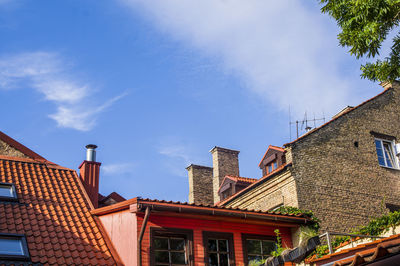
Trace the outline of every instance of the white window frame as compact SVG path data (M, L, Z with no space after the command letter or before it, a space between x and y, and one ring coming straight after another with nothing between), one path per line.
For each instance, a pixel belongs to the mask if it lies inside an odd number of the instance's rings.
M0 201L17 201L18 199L16 191L15 185L11 183L0 182L0 186L10 187L12 196L0 196Z
M389 140L380 138L376 138L374 139L375 149L377 154L378 164L382 167L393 169L399 169L399 160L397 156L396 155L395 144L394 140ZM384 147L383 142L389 143L390 145L391 151L394 161L393 160L393 165L392 167L387 165L388 158L386 158L385 150ZM385 165L381 165L379 162L378 154L376 148L376 141L379 141L381 146L382 151Z

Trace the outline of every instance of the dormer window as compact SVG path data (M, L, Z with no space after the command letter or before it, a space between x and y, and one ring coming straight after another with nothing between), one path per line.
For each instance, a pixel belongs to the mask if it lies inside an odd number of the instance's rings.
M11 201L15 201L17 200L17 196L16 192L15 187L13 184L9 183L4 183L0 182L0 200Z

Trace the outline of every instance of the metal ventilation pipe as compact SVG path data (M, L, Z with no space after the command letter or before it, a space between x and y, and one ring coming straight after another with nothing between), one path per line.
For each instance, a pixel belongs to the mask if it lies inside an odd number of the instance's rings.
M88 144L87 146L86 144L86 150L87 148L86 155L86 161L91 161L95 162L96 160L96 151L97 145L92 144Z

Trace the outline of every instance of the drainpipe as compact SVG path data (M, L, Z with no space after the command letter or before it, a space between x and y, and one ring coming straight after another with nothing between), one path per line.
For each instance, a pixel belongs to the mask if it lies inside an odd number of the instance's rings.
M142 256L141 252L142 242L143 236L145 231L149 216L150 216L150 207L146 207L145 214L143 222L141 226L141 229L138 240L137 249L138 255L137 253L138 261L138 266L141 266L142 264Z

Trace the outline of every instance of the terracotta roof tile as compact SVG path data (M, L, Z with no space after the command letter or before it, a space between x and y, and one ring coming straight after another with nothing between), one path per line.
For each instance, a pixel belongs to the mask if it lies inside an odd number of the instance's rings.
M90 213L90 206L86 199L76 172L67 168L60 167L37 156L33 159L0 156L0 182L9 182L15 185L18 197L18 202L11 202L0 201L0 213L6 213L0 216L0 231L7 233L23 233L26 237L32 264L63 265L67 264L72 265L80 264L91 265L116 265L106 245L100 232ZM102 256L97 256L98 252ZM0 132L0 140L2 135Z
M331 254L326 255L320 258L309 261L309 263L317 263L322 264L330 262L335 262L334 265L337 266L353 265L351 266L362 265L367 264L377 260L381 259L386 256L391 256L395 254L400 254L400 234L399 234L367 243L361 244L355 247L342 250L338 252Z

